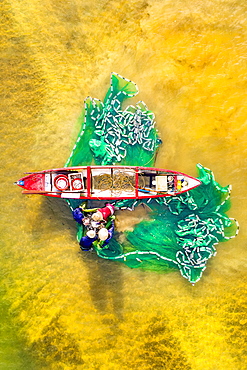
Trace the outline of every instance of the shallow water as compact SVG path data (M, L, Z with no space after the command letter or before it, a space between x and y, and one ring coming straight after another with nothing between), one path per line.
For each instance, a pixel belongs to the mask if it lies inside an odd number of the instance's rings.
M3 24L1 28L1 149L3 166L1 173L2 214L1 231L1 282L0 369L24 369L174 369L203 370L247 369L245 345L247 333L246 268L246 171L247 167L246 144L246 43L247 39L246 6L244 1L159 1L86 1L32 0L9 0L1 3ZM232 206L229 215L238 219L241 230L237 238L217 246L217 256L210 260L201 280L193 287L176 272L161 274L133 270L116 263L99 259L92 253L81 253L75 238L76 228L66 204L61 201L35 196L22 196L20 189L12 185L24 172L63 166L70 153L76 134L76 122L83 106L83 99L88 95L103 99L113 70L137 83L140 93L133 101L143 100L156 115L157 123L163 142L157 158L157 166L181 171L196 177L195 165L199 162L213 170L217 181L222 185L232 184ZM125 213L128 218L119 220L119 229L129 228L145 214L139 209L133 214Z

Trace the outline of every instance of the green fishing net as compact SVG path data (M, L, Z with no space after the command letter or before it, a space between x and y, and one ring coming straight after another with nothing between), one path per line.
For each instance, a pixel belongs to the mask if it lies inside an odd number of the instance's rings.
M225 241L236 236L239 228L237 221L226 214L230 207L230 186L222 187L215 180L212 171L198 164L199 180L203 183L198 187L178 196L144 200L124 200L115 202L115 206L121 209L133 209L141 203L146 204L149 210L149 218L136 225L133 230L120 233L116 230L115 236L105 248L93 245L99 257L122 262L131 267L164 272L173 269L179 269L182 275L192 283L197 282L201 277L209 258L216 254L216 245L220 242ZM76 143L65 166L74 166L95 164L100 165L125 165L154 166L156 152L161 141L155 128L155 116L142 101L123 110L121 105L125 99L135 96L138 92L137 85L115 73L111 75L111 84L103 102L89 97L85 101L84 113L80 119L81 127ZM70 207L75 208L81 201L68 200ZM78 227L78 240L83 233L82 226Z
M155 118L154 113L149 110L144 102L140 101L135 106L131 105L124 110L121 107L125 99L133 97L138 94L138 88L134 83L122 77L114 72L111 77L111 85L103 102L97 99L89 97L85 100L85 110L80 118L81 128L76 143L68 160L65 166L70 166L89 165L93 163L99 165L110 165L115 164L126 165L151 166L154 164L156 151L161 141L155 128Z

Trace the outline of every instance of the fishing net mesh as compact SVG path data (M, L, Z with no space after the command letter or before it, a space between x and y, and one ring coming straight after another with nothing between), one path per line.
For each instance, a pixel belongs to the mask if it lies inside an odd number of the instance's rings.
M145 203L149 209L149 219L141 222L135 226L133 231L126 231L123 235L117 231L114 237L106 247L101 248L95 245L95 249L99 257L122 262L131 267L165 272L174 269L179 269L182 275L192 283L197 282L201 277L209 258L216 254L216 244L234 237L238 232L239 227L236 220L228 217L226 213L230 207L230 186L222 187L216 182L212 171L198 164L199 180L203 183L198 187L180 195L143 201L135 200L128 200L118 201L114 204L120 209L132 209L141 203ZM65 166L74 166L95 164L100 165L125 165L154 166L156 153L161 141L155 128L155 116L142 101L123 110L121 105L125 99L135 96L138 92L137 85L115 73L111 75L111 84L103 102L90 97L86 98L84 112L80 118L81 128L76 143ZM103 187L114 187L107 177L99 179ZM73 200L67 200L71 208L76 207L80 202ZM78 238L84 233L79 225ZM121 179L127 186L131 186L126 179Z
M85 100L85 107L84 112L80 118L81 128L76 143L68 160L65 166L76 166L84 164L88 165L92 163L100 165L115 164L127 165L152 166L154 163L156 150L161 142L155 127L155 118L154 113L149 110L145 104L141 101L134 106L130 105L123 112L121 105L125 99L135 96L138 92L137 86L132 82L116 74L112 74L110 87L103 102L97 99L89 97Z

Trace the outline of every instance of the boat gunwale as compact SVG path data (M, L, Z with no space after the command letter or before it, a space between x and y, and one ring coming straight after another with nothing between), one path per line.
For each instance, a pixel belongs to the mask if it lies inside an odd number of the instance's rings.
M164 169L154 167L134 166L120 166L108 165L104 166L91 165L87 166L74 166L70 167L56 168L34 172L29 172L28 175L20 179L19 181L23 180L27 178L33 174L43 174L64 171L75 171L85 170L86 172L87 185L91 178L92 175L91 170L96 169L119 169L134 170L138 178L138 171L150 171L165 172L176 175L182 175L193 180L197 180L198 184L191 187L182 191L177 192L173 194L169 193L148 194L142 195L138 195L138 188L139 187L135 186L135 195L131 196L124 195L122 196L95 196L91 194L91 182L90 185L90 190L87 186L87 191L85 196L75 197L76 198L70 197L61 197L62 194L69 194L73 193L77 194L80 192L71 192L67 191L63 192L55 191L37 191L25 189L21 192L24 194L33 194L42 195L59 198L66 199L104 200L111 200L134 199L138 199L161 198L171 196L176 196L191 190L195 188L201 184L200 180L193 177L182 172Z

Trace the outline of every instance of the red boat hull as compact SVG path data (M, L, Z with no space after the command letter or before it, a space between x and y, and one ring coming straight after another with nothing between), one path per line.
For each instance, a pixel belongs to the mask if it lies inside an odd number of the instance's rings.
M199 180L180 172L154 168L127 166L84 166L80 167L71 167L47 170L29 174L18 181L17 184L24 189L23 194L38 194L53 197L68 199L79 199L104 200L137 199L154 198L177 195L195 188L201 184Z

